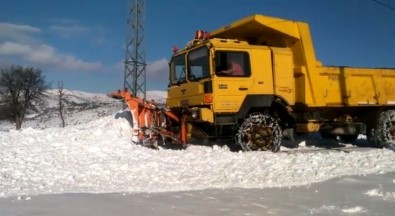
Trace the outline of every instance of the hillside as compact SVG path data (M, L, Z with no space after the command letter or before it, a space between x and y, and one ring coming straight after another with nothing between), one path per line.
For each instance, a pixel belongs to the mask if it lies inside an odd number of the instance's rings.
M66 126L75 125L88 122L103 117L112 115L123 108L123 104L122 101L113 99L104 94L90 93L73 90L65 90L64 103L65 107L64 111L64 115ZM58 92L55 90L47 90L42 102L37 105L35 110L30 111L22 125L23 128L38 128L61 127L61 121L58 109ZM156 102L165 104L166 92L162 91L147 91L147 100L155 100ZM0 121L0 130L7 131L14 128L13 123L6 121Z

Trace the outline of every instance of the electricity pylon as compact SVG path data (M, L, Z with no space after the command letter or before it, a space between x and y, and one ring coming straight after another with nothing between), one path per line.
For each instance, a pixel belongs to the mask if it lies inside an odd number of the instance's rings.
M144 35L145 7L145 0L128 0L128 8L126 40L125 64L124 79L124 88L130 90L133 96L137 96L142 97L145 101L146 97L146 65L145 58Z

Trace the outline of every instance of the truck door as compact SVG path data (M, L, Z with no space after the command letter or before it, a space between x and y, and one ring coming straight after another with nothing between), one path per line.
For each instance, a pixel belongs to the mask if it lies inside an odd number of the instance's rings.
M216 50L214 56L214 68L216 77L213 83L213 89L215 93L214 108L217 112L237 112L241 106L241 105L251 86L251 72L249 56L248 52L240 51L234 51Z

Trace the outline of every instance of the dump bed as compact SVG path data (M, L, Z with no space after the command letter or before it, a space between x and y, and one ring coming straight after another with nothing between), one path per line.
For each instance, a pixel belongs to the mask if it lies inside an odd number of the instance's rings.
M375 69L363 68L341 67L320 67L316 69L320 72L319 73L321 82L317 82L317 85L322 85L323 94L327 106L348 105L395 105L395 69Z

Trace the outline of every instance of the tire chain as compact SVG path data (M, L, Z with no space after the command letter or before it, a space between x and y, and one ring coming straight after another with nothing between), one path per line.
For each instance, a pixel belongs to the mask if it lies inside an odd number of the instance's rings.
M393 125L393 122L395 122L395 110L389 110L381 113L379 118L379 122L376 129L371 132L371 135L372 139L370 140L378 146L388 148L394 151L395 151L395 125Z
M277 120L271 116L258 113L253 113L246 119L244 121L240 126L235 136L235 140L238 145L240 145L243 151L247 151L258 150L265 151L270 150L273 152L279 151L281 143L282 135L282 131L279 125ZM265 143L268 144L263 146L261 145L257 145L251 142L250 133L253 133L252 129L256 126L261 126L262 124L271 130L273 138L268 141L271 143Z

